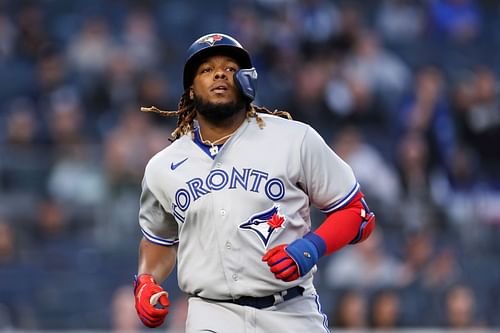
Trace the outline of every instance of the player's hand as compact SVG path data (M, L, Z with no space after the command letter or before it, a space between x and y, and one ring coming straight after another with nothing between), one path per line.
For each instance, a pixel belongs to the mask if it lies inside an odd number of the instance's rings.
M267 263L271 271L275 276L278 279L288 282L295 280L307 274L317 262L319 258L319 254L317 248L310 240L303 238L296 240L288 245L285 244L279 245L269 250L262 258L263 261Z
M295 280L299 277L298 272L298 268L295 262L288 254L285 250L288 244L283 244L275 247L266 252L266 253L262 258L263 261L267 263L270 268L271 272L275 275L276 278L288 282Z
M135 307L138 315L143 324L148 327L153 328L162 325L168 312L169 301L168 298L168 294L162 287L157 284L152 276L148 274L141 274L134 280Z

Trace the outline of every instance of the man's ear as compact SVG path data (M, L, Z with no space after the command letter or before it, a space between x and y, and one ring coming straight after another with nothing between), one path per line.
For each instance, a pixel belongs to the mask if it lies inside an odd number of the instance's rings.
M194 92L192 88L189 88L189 96L190 100L193 100L194 98Z

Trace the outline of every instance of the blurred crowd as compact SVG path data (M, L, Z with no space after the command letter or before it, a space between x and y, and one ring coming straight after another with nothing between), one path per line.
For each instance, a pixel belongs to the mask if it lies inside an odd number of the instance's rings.
M141 178L148 158L169 144L168 139L176 120L139 112L140 106L154 105L164 109L175 109L182 91L181 77L185 50L199 36L216 31L233 34L249 50L259 73L257 105L289 111L295 119L311 124L353 169L379 224L371 239L322 259L316 281L331 327L366 328L430 327L471 328L500 326L500 147L500 34L500 4L494 0L382 0L378 1L276 0L163 1L145 0L62 0L0 1L0 329L100 329L137 330L141 327L134 314L131 282L136 271L139 231L137 220ZM166 327L182 327L186 297L179 292L174 275L165 284L173 304ZM314 224L320 223L323 217L314 209Z

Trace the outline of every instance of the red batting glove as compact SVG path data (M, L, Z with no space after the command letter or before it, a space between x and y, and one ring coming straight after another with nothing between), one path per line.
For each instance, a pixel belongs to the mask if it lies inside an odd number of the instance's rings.
M277 279L280 279L286 282L290 282L299 278L299 271L297 266L295 262L289 255L285 250L288 244L283 244L275 247L266 252L264 256L262 257L262 261L266 262L269 266L271 271Z
M143 324L148 327L153 328L162 325L168 312L169 301L168 298L168 293L164 291L162 287L157 284L152 276L148 274L141 274L134 280L135 307L138 315Z

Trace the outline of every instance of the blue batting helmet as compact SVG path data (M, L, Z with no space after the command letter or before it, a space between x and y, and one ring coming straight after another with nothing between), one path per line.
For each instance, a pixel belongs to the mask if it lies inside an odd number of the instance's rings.
M186 60L183 75L183 83L185 91L191 86L197 69L201 62L208 57L213 55L220 54L226 55L234 59L241 68L235 74L235 81L242 94L251 101L255 98L256 88L257 73L255 69L252 65L251 59L249 54L236 39L225 34L217 33L212 33L201 37L191 44L187 51Z

